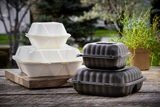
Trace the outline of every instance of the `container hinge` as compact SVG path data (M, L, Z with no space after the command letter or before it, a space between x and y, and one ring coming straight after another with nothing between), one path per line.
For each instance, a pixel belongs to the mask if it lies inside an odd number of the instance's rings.
M72 79L74 78L69 78L71 79L67 80L67 82L74 83L80 83L80 81L74 80Z
M110 84L106 83L102 86L113 86L115 84Z
M73 80L72 79L72 83L78 83L79 85L80 81L74 80Z
M84 55L80 54L77 54L76 57L82 57Z

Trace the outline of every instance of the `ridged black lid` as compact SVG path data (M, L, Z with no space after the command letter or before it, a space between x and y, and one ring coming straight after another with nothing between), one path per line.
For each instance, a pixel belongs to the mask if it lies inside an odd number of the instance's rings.
M120 57L129 56L130 54L128 51L127 47L123 43L109 42L99 42L95 43L89 43L84 46L83 49L82 55L78 55L80 56L87 57L103 57L112 58L116 58Z
M128 84L129 85L134 82L138 80L141 81L146 79L147 78L143 77L141 72L137 67L133 67L127 66L123 69L121 70L100 70L90 69L85 67L78 70L75 74L72 80L70 81L73 83L79 82L80 83L90 84L103 85L107 84L111 85L115 86L113 85L123 86Z

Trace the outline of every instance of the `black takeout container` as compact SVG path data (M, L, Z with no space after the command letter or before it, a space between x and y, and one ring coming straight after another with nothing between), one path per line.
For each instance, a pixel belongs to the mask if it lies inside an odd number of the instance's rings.
M97 69L117 69L124 68L126 66L127 58L127 57L131 55L130 51L129 53L127 47L123 43L109 42L99 42L97 43L89 43L84 46L82 54L78 54L77 56L79 57L83 57L83 59L84 65L88 67L88 68Z
M90 69L86 67L80 69L75 73L74 77L69 79L68 82L72 83L74 88L78 93L82 94L91 95L106 96L117 97L121 96L125 96L132 93L138 92L140 89L144 80L146 80L146 77L141 75L143 74L141 72L137 67L126 66L125 68L117 70L104 70Z

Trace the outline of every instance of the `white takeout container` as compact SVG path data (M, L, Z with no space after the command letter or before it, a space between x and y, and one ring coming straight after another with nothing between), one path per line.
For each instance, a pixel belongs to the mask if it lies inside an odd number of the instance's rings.
M62 23L52 22L46 22L42 23L36 22L37 23L32 23L31 27L30 27L29 31L26 35L26 37L28 37L30 41L33 46L39 49L52 49L59 48L63 47L67 40L71 35L70 34L66 32L64 25Z
M19 47L17 51L15 56L13 56L13 58L17 63L20 70L25 73L30 77L34 77L49 76L61 76L74 75L75 71L80 68L82 64L82 58L79 58L75 56L79 53L81 52L77 49L67 45L66 44L63 48L57 49L37 49L32 46L23 46Z
M73 76L74 74L77 70L78 69L80 68L82 64L82 60L77 61L75 60L69 62L65 62L49 63L26 63L19 60L15 59L17 63L20 70L26 74L27 74L28 77L35 77L50 76Z
M29 62L30 64L30 62L34 63L33 62L43 63L47 63L64 62L71 61L76 59L77 60L83 60L80 58L75 56L81 52L76 48L70 46L66 44L65 45L63 48L55 49L37 49L32 46L20 46L17 51L14 57L15 58L23 62Z

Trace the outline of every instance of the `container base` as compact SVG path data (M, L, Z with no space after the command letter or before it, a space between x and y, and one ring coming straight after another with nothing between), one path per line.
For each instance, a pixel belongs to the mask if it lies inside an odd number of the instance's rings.
M85 95L97 96L112 97L121 97L126 96L130 94L136 93L137 92L141 89L143 82L141 82L139 83L134 85L123 87L108 87L102 86L90 85L88 86L84 84L81 84L81 87L88 87L88 90L87 89L85 90L81 89L83 90L81 90L76 87L80 87L76 85L78 84L73 84L74 89L80 94ZM100 91L98 94L97 92L99 91L96 92L96 88L97 90L100 89L102 90L101 94ZM89 91L89 89L90 89L93 88L95 89L95 91L91 90L93 91Z

